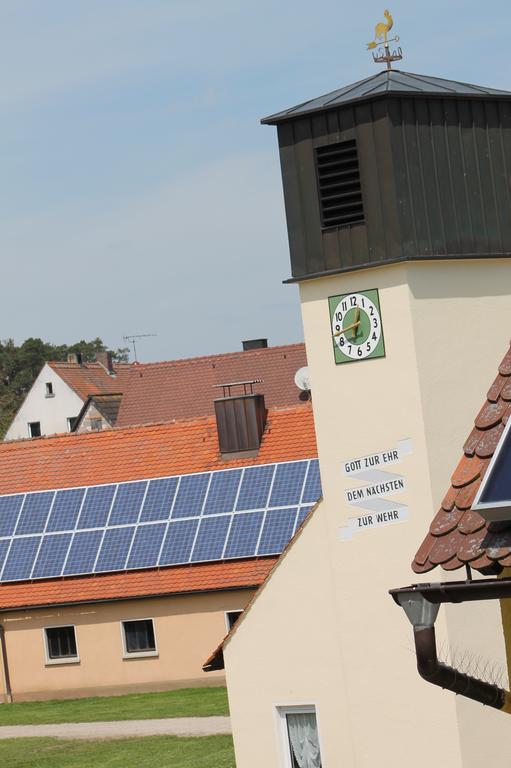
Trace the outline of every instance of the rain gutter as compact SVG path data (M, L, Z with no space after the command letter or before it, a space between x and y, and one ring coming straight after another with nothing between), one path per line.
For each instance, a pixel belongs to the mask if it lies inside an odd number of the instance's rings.
M438 661L434 624L441 604L507 598L511 598L511 578L472 581L420 584L390 590L391 595L396 603L403 608L413 627L418 671L422 678L430 683L481 703L511 714L511 693L495 685L478 679Z

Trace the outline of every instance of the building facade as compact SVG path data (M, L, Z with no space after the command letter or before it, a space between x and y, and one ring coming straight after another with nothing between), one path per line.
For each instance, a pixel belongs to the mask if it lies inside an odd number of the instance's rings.
M420 679L404 619L388 597L388 588L409 581L410 557L444 494L467 432L467 414L475 413L511 329L510 194L508 182L511 156L510 94L405 73L387 72L281 113L266 121L278 125L293 278L299 285L307 353L314 389L313 405L323 491L323 499L275 566L240 621L206 667L226 670L238 768L263 765L290 768L299 763L295 749L297 732L310 747L308 767L361 766L430 765L432 755L424 736L432 738L442 766L497 765L511 743L506 716L465 699L440 692ZM495 664L507 664L500 613L481 603L460 607L446 607L437 624L440 645L462 653L466 648ZM495 321L489 334L482 319L489 313ZM257 740L248 724L258 723Z
M226 446L215 417L3 443L0 447L0 638L3 648L3 701L79 696L224 683L223 672L212 678L202 671L203 657L219 642L268 573L285 544L306 517L320 493L313 422L309 402L290 408L265 409L261 394L218 399L228 423L239 429L239 444ZM250 401L262 410L262 431L249 446L244 444L251 422Z

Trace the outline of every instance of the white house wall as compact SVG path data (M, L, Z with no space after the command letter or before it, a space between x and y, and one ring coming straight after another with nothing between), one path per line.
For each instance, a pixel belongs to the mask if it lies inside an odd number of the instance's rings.
M6 434L5 439L10 440L25 438L29 437L28 423L40 421L42 435L49 435L68 431L67 418L77 416L83 406L83 402L78 396L58 375L49 365L45 364L20 408ZM46 382L52 383L54 396L46 397Z

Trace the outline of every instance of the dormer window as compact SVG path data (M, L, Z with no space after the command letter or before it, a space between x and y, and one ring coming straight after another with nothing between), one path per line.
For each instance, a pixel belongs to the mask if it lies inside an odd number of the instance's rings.
M46 382L45 387L46 391L45 396L48 397L54 397L53 385L52 382Z

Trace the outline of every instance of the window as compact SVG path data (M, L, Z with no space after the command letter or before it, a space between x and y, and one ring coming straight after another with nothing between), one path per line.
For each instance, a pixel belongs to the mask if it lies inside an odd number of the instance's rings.
M226 610L225 615L227 629L228 633L232 628L243 612L242 610L232 610L227 612Z
M40 422L29 422L28 424L28 428L29 436L33 438L36 437L40 437L41 435L41 427Z
M100 418L91 418L90 421L90 429L94 431L100 431L102 428L102 419Z
M54 397L53 385L52 382L48 382L45 384L46 392L45 396L48 397Z
M122 629L124 652L125 657L136 656L152 656L157 655L153 619L143 619L141 620L128 620L121 623Z
M46 653L46 659L47 663L53 663L71 661L79 661L78 657L75 630L75 626L68 626L48 627L44 629Z
M67 426L68 432L72 432L74 428L77 418L78 417L67 417Z
M322 768L316 710L314 706L294 706L290 707L278 707L277 709L280 720L285 768Z
M364 221L364 216L357 148L355 139L327 145L316 148L316 161L321 219L322 227L336 227L349 226Z

